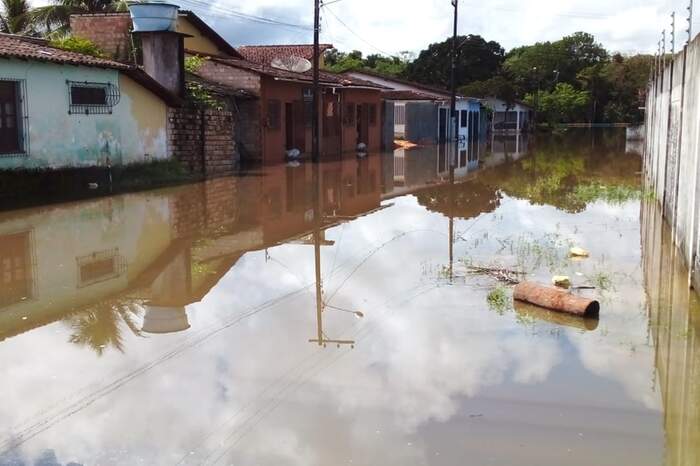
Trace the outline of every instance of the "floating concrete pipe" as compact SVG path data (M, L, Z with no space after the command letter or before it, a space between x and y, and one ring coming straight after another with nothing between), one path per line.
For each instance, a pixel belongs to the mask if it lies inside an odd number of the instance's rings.
M130 3L128 6L132 20L134 32L158 32L167 31L176 32L179 6L173 4L154 2L145 2L143 3Z
M186 311L184 307L166 307L146 305L144 320L142 327L142 331L146 333L159 334L163 334L180 332L190 328Z

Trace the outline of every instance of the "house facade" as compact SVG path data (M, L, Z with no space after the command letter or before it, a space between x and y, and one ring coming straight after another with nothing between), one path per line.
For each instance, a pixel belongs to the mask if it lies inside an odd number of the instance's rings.
M386 101L393 102L394 112L394 127L395 137L422 144L443 143L451 139L454 131L450 116L451 100L451 94L446 90L404 80L380 75L366 71L350 71L344 74L354 79L365 80L387 88L382 97ZM458 124L458 137L462 142L481 138L481 102L477 99L458 95L456 105Z
M296 149L303 154L311 154L312 72L297 72L272 66L275 59L294 57L306 59L312 47L308 45L289 45L244 47L239 51L231 46L192 12L179 12L177 30L182 33L185 57L203 57L202 65L192 72L196 77L231 89L231 97L235 102L235 130L236 146L242 160L273 164L285 162L289 151ZM378 151L381 146L382 125L381 98L382 85L329 73L321 72L321 98L319 103L320 125L320 144L322 157L331 158L344 152L355 151L361 143L368 151ZM128 40L131 23L128 14L115 13L104 15L75 15L71 17L71 24L75 35L89 39L98 44L105 44L108 51L115 54L129 46ZM237 99L237 93L245 93L246 99Z
M55 168L69 166L88 166L136 162L168 158L167 130L167 106L177 104L178 99L139 69L118 62L65 51L51 47L44 41L8 35L0 35L0 132L0 169L31 168Z
M491 97L483 99L485 106L491 110L490 131L495 134L518 134L522 132L528 132L530 128L530 124L533 118L533 108L526 104L518 101L510 103L495 97Z

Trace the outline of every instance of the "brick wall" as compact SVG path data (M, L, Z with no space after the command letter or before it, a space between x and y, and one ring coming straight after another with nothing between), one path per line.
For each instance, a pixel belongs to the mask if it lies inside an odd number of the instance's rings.
M226 110L204 109L188 106L178 108L169 108L168 113L168 137L169 151L175 159L181 161L185 167L194 173L203 173L207 176L216 176L230 174L236 167L239 161L239 157L234 138L234 121L232 113Z
M205 60L201 67L197 70L197 74L206 79L218 83L238 89L246 90L256 94L260 93L261 84L259 75L239 68L218 63L212 60Z
M117 13L113 14L70 15L70 26L73 35L82 38L88 39L95 43L102 50L115 59L124 61L128 61L130 57L131 45L130 37L131 21L129 14L124 14Z

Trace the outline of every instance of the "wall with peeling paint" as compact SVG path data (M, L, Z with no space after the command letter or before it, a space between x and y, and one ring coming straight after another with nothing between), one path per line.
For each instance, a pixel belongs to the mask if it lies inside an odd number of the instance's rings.
M108 157L113 164L138 162L168 157L166 132L167 114L166 104L134 81L115 70L16 60L3 60L0 69L0 79L15 79L24 81L25 113L22 120L27 129L26 155L0 156L0 169L13 168L53 168L65 166L89 166L105 164ZM103 115L69 114L69 88L66 81L109 83L120 88L121 97L119 103L112 108L112 113Z

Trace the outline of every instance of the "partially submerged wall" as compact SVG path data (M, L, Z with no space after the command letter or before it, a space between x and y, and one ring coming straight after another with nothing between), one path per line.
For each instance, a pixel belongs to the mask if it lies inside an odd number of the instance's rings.
M193 173L201 173L207 176L227 175L233 172L239 162L239 158L234 137L234 124L233 117L230 111L213 109L203 109L188 106L180 108L168 110L168 132L170 149L173 157L180 162Z
M674 243L678 246L685 261L691 268L691 283L700 290L700 234L700 216L697 211L700 207L700 37L697 38L654 75L649 87L646 106L646 140L644 161L645 184L653 190L660 205L665 219L670 226Z

